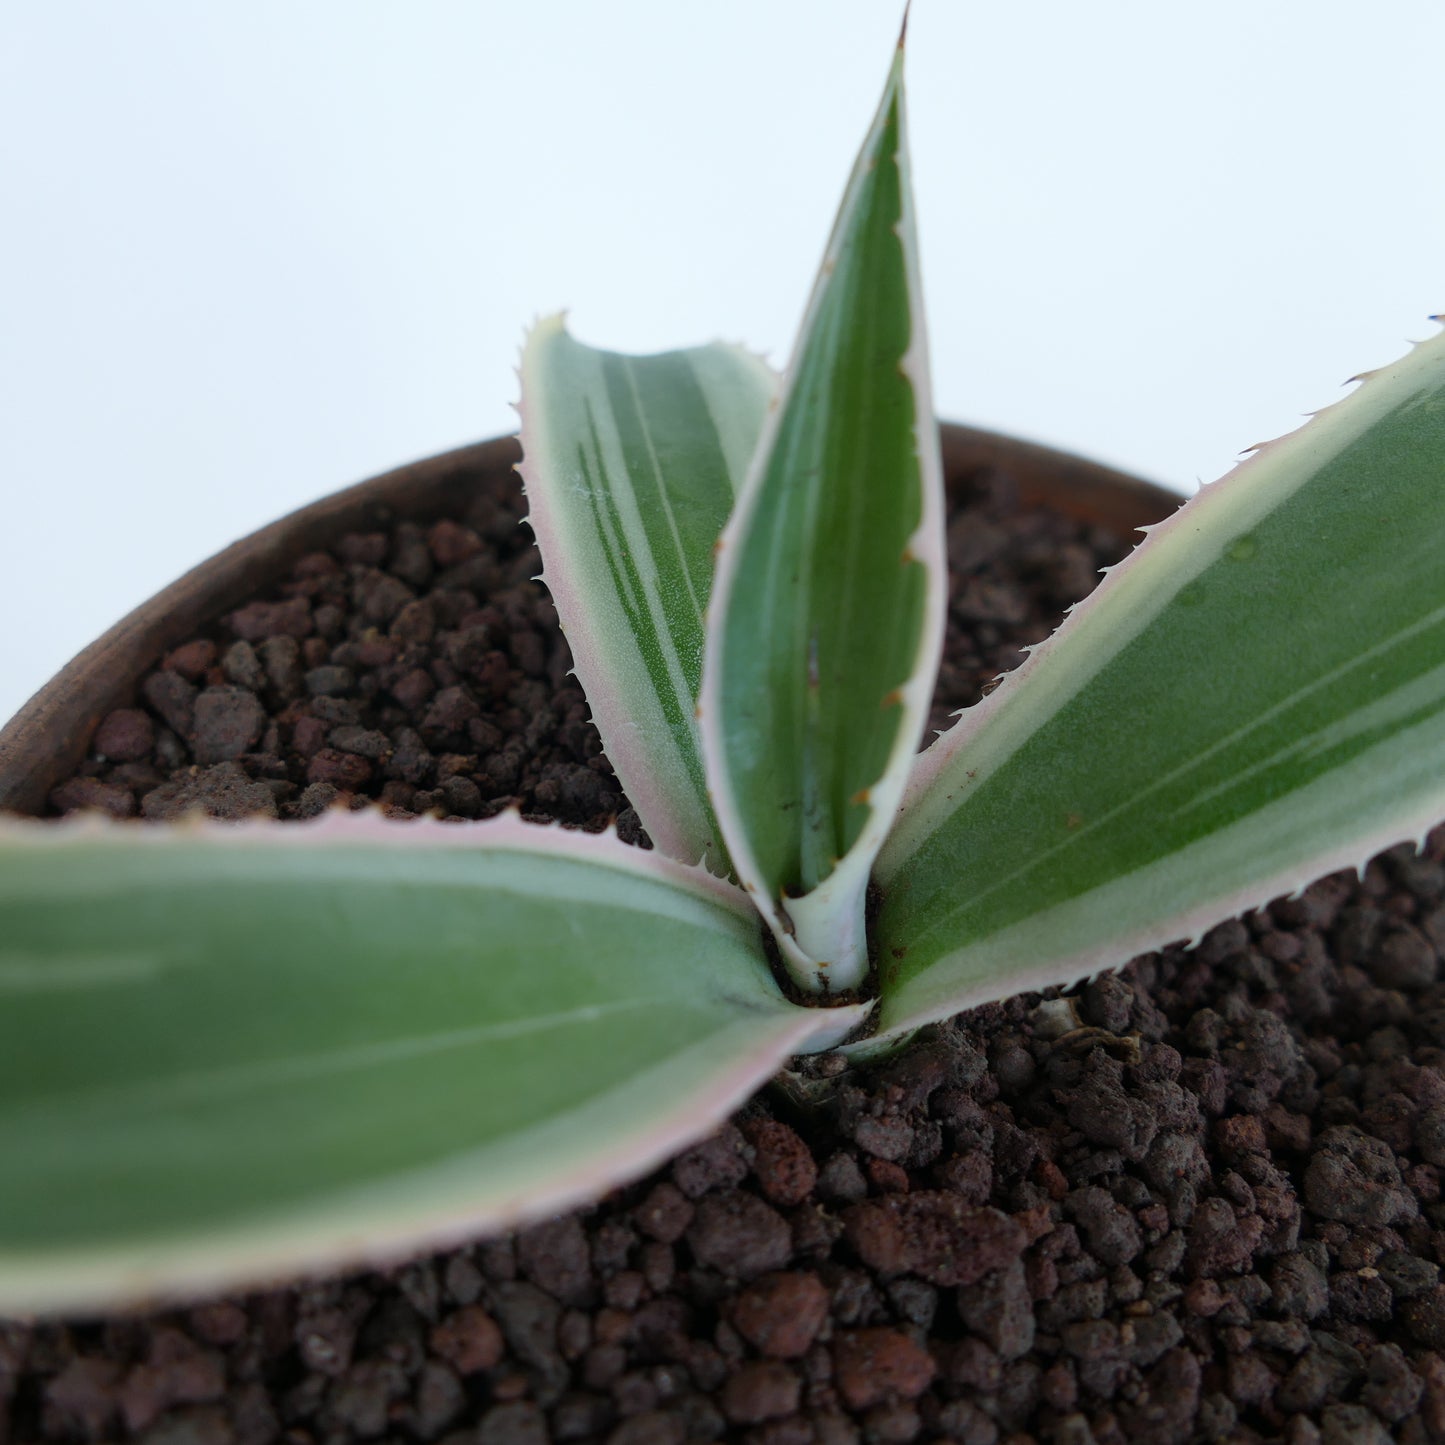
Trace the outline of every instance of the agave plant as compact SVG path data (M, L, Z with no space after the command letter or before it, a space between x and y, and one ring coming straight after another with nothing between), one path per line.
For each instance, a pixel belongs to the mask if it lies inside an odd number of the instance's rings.
M787 373L723 345L637 359L585 348L554 319L535 328L522 357L524 476L550 587L608 753L657 850L505 818L464 828L340 814L309 825L6 824L0 839L0 1308L92 1307L403 1253L548 1213L638 1174L705 1131L797 1052L839 1047L862 1059L967 1006L1093 974L1417 835L1445 815L1445 342L1423 344L1289 437L1270 444L1159 527L1021 667L919 756L945 614L942 503L907 159L900 50L852 174Z

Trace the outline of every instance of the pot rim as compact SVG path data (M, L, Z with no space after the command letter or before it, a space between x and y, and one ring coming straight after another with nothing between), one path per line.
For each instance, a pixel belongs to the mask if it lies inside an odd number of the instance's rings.
M132 701L140 678L167 652L286 573L294 561L343 531L376 530L398 520L435 514L462 504L462 493L478 472L513 468L522 456L515 435L460 447L377 475L307 504L227 546L143 602L75 656L0 729L0 810L39 815L54 782L72 773L84 757L95 728L107 713ZM945 476L994 468L1012 476L1022 505L1043 505L1123 532L1161 521L1183 498L1146 480L1081 457L1017 438L945 422L940 427Z

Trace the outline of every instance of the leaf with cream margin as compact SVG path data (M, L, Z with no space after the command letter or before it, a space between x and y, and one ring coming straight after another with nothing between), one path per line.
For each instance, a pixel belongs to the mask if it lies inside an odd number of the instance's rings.
M1022 666L924 755L876 874L885 894L877 929L881 981L880 1045L904 1031L989 999L1077 979L1207 927L1425 831L1445 816L1445 338L1432 338L1293 433L1264 447L1161 524Z
M704 782L695 716L715 547L757 442L777 378L763 362L740 348L720 344L650 356L631 356L593 349L572 339L559 316L538 323L528 337L521 361L521 471L549 588L609 759L655 846L673 857L726 874L727 862Z
M762 956L757 915L730 884L616 841L504 819L468 828L341 815L312 824L171 827L4 824L0 842L0 1312L93 1308L243 1285L438 1246L557 1211L640 1174L712 1127L795 1052L857 1023L858 1010L806 1010L784 1001Z
M905 129L901 42L878 111L851 175L776 409L772 411L735 513L722 537L704 665L701 722L709 785L733 865L771 923L790 971L802 988L842 990L858 986L868 966L863 906L873 861L891 823L922 735L940 654L945 605L941 465L930 393Z

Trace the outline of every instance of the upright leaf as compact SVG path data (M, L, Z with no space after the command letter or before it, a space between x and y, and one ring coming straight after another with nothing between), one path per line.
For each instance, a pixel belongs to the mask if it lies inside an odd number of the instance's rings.
M1004 994L1070 980L1182 937L1421 832L1445 816L1445 338L1436 338L1366 379L1356 392L1258 453L1162 524L1023 666L925 755L878 871L886 895L879 923L883 1033L890 1034Z
M869 870L893 815L923 729L939 656L944 606L940 462L929 388L904 120L901 44L878 111L852 173L784 384L721 546L703 679L702 730L713 801L736 869L773 924L791 971L806 987L844 989L859 983L867 965L863 910Z
M596 350L574 341L555 316L534 327L522 357L522 473L549 588L609 759L654 843L670 856L726 873L728 864L705 788L695 717L703 650L703 619L712 584L714 548L760 433L776 379L766 365L740 348L718 345L642 357Z
M756 917L732 887L621 843L504 820L468 828L426 823L384 824L345 817L311 825L134 829L6 824L0 842L0 1312L101 1306L162 1294L260 1282L284 1273L388 1256L552 1212L641 1172L707 1129L813 1034L849 1024L855 1011L808 1012L784 1002L759 951Z

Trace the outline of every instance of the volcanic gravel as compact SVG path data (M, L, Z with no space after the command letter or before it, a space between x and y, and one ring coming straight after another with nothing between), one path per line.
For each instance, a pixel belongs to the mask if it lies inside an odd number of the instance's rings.
M951 1440L969 1445L1281 1440L1293 1445L1445 1441L1445 1210L1439 1198L1445 1155L1445 833L1419 855L1405 847L1211 932L1193 952L1171 947L1060 997L1022 996L963 1015L873 1070L827 1055L776 1081L715 1136L591 1209L408 1266L149 1315L67 1323L0 1323L0 1442L135 1439L154 1445L334 1445L353 1440L533 1445L550 1440L645 1445L717 1440L793 1445ZM97 806L121 817L308 815L377 801L395 816L487 817L505 807L646 842L605 760L523 530L515 484L505 478L480 495L467 517L355 536L299 561L289 582L175 651L98 730L89 762L50 797L55 812ZM1018 659L1123 551L1120 539L1017 508L1006 475L953 478L951 630L934 725Z

